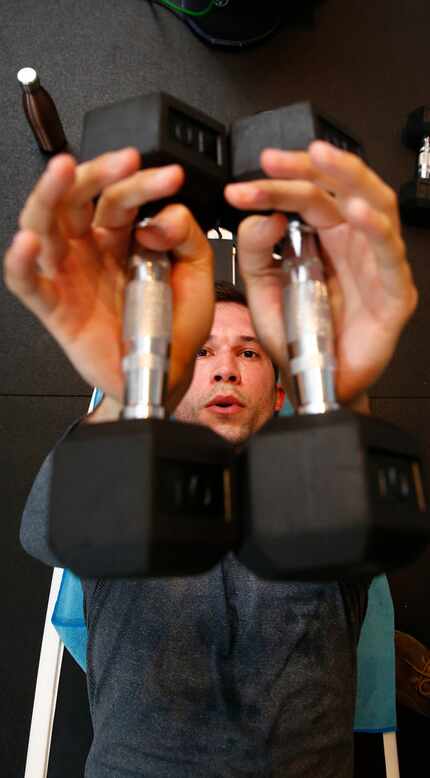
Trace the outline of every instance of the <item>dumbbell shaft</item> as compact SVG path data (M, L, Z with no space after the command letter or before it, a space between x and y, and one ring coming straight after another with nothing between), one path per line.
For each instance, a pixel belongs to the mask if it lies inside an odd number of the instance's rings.
M123 351L124 355L122 363L125 382L125 390L122 417L127 419L136 418L165 418L165 396L167 383L171 336L172 310L172 296L170 284L170 262L166 254L136 248L131 258L132 276L126 288L125 295L123 326Z
M324 270L319 251L318 241L314 230L297 220L290 220L288 227L288 232L283 253L283 268L287 276L284 298L284 310L286 335L290 368L297 396L297 410L298 414L313 413L322 413L339 408L335 396L334 377L336 363L334 351L331 313L327 287L325 283Z

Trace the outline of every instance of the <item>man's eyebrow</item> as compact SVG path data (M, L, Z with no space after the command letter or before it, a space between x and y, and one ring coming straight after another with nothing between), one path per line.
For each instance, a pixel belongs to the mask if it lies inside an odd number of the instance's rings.
M243 342L252 342L261 347L261 345L259 341L253 336L244 335L240 335L239 334L238 339ZM217 338L211 335L210 335L206 341L208 343L212 342L213 341Z

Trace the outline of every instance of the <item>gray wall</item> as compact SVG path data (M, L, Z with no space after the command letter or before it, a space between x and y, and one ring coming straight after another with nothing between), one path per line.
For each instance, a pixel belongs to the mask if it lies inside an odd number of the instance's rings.
M287 25L262 46L238 54L206 48L171 12L141 0L42 0L19 0L3 4L0 30L1 94L0 172L1 180L1 254L12 238L22 204L46 164L23 117L17 71L23 66L34 66L56 102L73 149L78 151L83 113L95 106L162 88L227 124L239 116L308 98L349 127L364 142L370 164L395 189L412 176L415 156L401 145L399 133L409 111L428 100L428 25L430 13L427 0L379 0L378 4L356 0L326 0L319 6L314 23ZM67 425L87 408L91 389L76 375L53 340L15 298L0 285L0 446L3 529L2 577L3 582L0 678L0 765L3 778L23 776L38 659L51 571L24 554L18 543L19 521L24 502L40 463ZM421 435L428 453L430 446L430 397L428 353L430 274L428 259L430 232L411 228L404 231L420 299L419 308L403 334L393 360L379 382L370 389L372 413ZM66 658L61 682L50 775L79 776L91 734L85 700L85 679L73 661ZM430 585L429 552L417 565L390 578L396 609L397 626L430 645L429 603ZM412 756L424 755L423 719L403 715L399 739L403 776L409 774ZM382 775L381 746L365 737L358 740L357 760L368 768L357 767L357 775Z

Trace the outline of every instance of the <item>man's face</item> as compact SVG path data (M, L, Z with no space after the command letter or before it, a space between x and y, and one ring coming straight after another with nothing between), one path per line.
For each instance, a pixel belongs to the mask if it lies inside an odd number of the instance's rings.
M190 387L175 411L175 417L179 420L207 426L234 444L240 444L264 425L283 404L285 393L281 386L275 384L273 364L256 339L248 308L243 305L231 302L218 302L215 307L215 314L210 337L198 353L195 364L193 379Z

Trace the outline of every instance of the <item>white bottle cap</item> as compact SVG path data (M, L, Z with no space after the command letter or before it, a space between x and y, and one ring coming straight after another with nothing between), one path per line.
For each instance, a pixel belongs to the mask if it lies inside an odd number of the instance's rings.
M35 69L30 67L26 67L19 70L17 77L23 87L26 91L30 91L31 88L39 85L39 81L37 73Z

